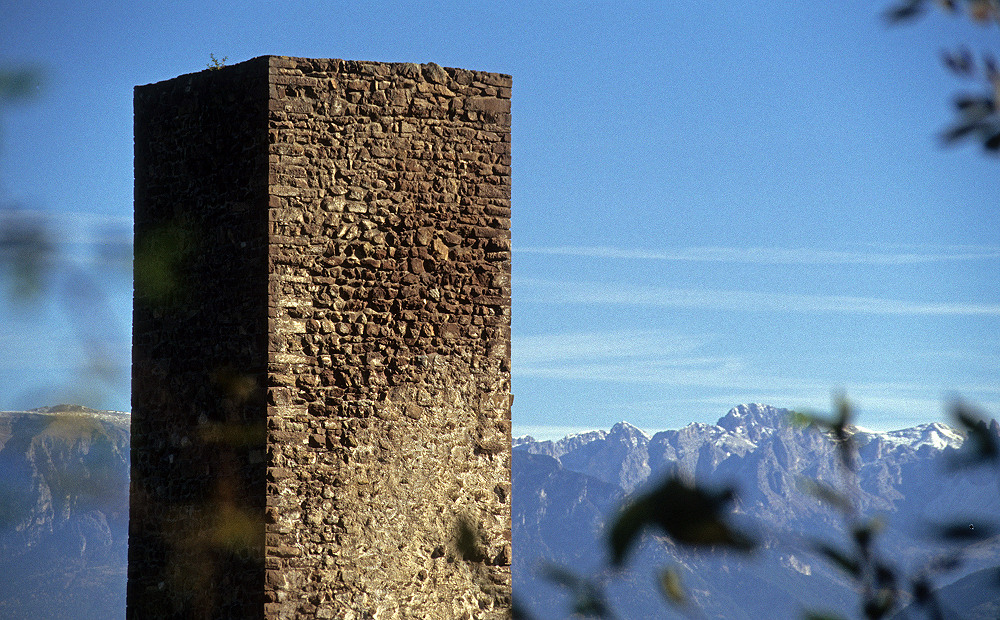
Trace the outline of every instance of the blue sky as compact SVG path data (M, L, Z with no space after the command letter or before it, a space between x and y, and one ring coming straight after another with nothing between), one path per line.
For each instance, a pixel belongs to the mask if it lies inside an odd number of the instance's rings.
M0 110L0 196L54 225L71 272L100 285L103 296L80 299L65 273L34 308L0 308L0 409L33 407L68 400L128 410L130 284L105 258L129 239L132 202L132 87L203 69L213 55L234 62L265 54L433 63L513 74L514 432L550 436L627 420L648 431L713 421L743 401L825 411L839 389L856 401L862 425L891 429L942 418L946 400L956 394L1000 412L1000 234L995 206L999 162L970 145L942 149L936 135L949 123L951 94L980 84L960 81L940 67L939 50L965 43L973 50L998 50L998 31L936 13L908 26L888 28L878 14L888 3L853 0L838 2L497 2L85 2L8 0L0 20L0 61L7 67L38 65L46 78L32 102ZM97 349L120 371L99 382L79 368Z

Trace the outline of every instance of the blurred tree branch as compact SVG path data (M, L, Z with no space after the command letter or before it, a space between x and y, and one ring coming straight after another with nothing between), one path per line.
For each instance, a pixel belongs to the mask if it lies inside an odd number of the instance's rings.
M1000 76L994 55L986 52L981 54L979 60L964 46L955 50L942 52L942 61L945 67L956 76L980 84L980 91L956 94L953 105L956 117L949 128L942 132L941 139L946 146L967 139L980 143L987 152L1000 155ZM972 22L987 27L1000 24L1000 0L904 0L889 8L885 13L885 18L891 24L904 23L924 15L929 4L935 4L945 12L955 15L966 13Z

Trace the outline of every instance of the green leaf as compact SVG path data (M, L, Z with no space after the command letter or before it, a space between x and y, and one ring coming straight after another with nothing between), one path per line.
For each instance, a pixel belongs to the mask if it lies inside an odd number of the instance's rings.
M676 605L684 605L687 600L686 594L682 585L679 572L674 566L661 571L659 582L661 590L666 597Z
M629 551L646 527L657 528L679 544L691 546L722 546L741 551L749 551L756 545L749 537L726 524L722 514L725 507L734 497L731 489L715 492L694 486L676 477L669 477L648 493L640 495L629 503L616 517L610 529L609 538L613 564L618 567L623 563Z

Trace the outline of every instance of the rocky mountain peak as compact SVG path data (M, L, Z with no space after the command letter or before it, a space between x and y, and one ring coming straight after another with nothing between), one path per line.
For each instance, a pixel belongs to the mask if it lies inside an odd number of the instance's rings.
M738 432L742 431L747 434L756 433L765 430L777 429L787 424L789 413L788 409L781 409L757 403L742 404L732 408L726 415L719 419L717 425L731 432Z
M623 420L612 427L606 438L610 440L628 444L632 447L642 447L649 443L650 438L640 429Z

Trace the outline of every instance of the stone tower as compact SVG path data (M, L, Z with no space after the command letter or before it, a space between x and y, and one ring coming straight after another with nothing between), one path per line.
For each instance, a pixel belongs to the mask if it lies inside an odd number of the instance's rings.
M502 618L510 613L510 76L436 66L268 57L135 88L135 271L131 505L128 598L128 618Z

